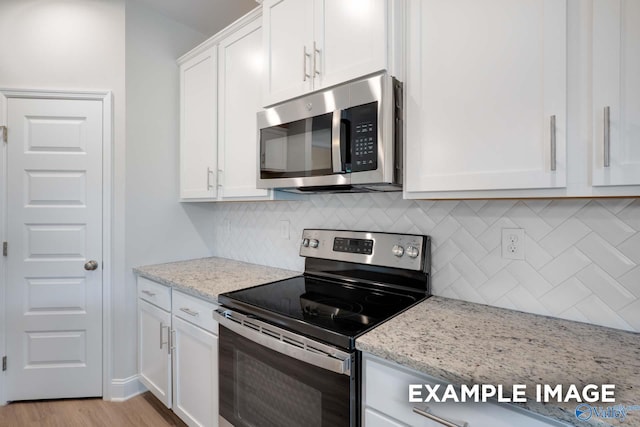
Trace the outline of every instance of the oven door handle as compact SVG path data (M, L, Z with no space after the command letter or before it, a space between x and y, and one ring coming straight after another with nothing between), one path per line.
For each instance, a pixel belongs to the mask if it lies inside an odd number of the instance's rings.
M218 321L220 325L253 342L292 358L332 372L349 376L351 372L351 354L302 336L290 332L243 314L226 309L217 309L213 311L213 318Z

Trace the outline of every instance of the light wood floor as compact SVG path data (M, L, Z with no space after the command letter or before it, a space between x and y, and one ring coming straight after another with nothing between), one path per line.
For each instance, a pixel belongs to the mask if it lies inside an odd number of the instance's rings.
M164 407L151 393L147 392L123 402L108 402L98 398L16 402L0 408L0 427L126 427L145 427L186 426L174 413Z

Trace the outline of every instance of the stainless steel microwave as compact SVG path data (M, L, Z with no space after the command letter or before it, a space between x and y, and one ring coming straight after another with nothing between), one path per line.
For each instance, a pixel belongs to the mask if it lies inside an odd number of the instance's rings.
M403 117L402 84L394 78L382 73L311 94L267 109L258 113L258 159L257 188L273 188L296 192L343 192L398 191L402 189L402 170L403 164L402 147Z

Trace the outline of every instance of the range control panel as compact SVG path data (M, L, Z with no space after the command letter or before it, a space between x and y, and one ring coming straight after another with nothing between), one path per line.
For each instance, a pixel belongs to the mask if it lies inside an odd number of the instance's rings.
M339 237L335 237L333 244L333 250L337 252L354 253L369 255L371 255L373 251L373 240L367 239L354 239Z
M373 232L334 230L316 229L304 229L300 249L301 256L384 266L422 271L430 250L430 240L429 236Z

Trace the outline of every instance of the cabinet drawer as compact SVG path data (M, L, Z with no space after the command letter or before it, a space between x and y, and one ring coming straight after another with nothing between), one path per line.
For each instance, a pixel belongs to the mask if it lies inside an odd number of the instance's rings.
M213 319L212 312L219 307L215 304L183 293L174 289L173 294L172 314L178 317L196 325L210 332L218 334L218 322Z
M473 402L461 403L450 402L438 403L411 403L408 399L409 384L443 384L442 382L423 374L380 359L364 356L364 407L373 409L374 413L367 414L366 409L364 415L375 419L378 425L386 425L392 426L405 424L418 427L429 427L442 425L412 411L414 407L422 409L428 406L432 414L458 424L465 422L474 427L502 427L523 426L532 427L555 426L567 426L562 423L510 405L500 405L492 403L477 403ZM390 418L385 424L381 421L386 418L373 416L375 412Z
M138 285L138 297L151 303L167 311L171 311L171 288L150 280L143 277L138 277L137 283Z

